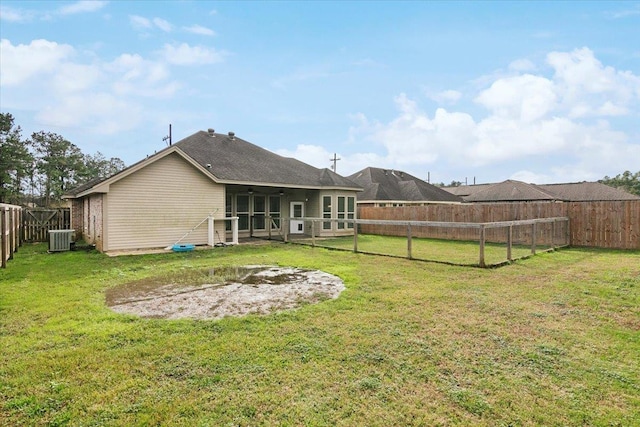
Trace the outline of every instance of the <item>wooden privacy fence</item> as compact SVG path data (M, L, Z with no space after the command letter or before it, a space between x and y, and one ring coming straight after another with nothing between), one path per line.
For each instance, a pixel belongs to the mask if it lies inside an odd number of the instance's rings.
M571 235L570 242L572 246L577 246L622 249L640 249L640 200L627 201L581 202L571 202L565 203L567 212L571 222Z
M0 204L0 267L6 269L7 261L13 258L13 254L18 251L18 247L21 245L20 234L20 229L22 210L21 206L2 204Z
M358 207L358 218L368 220L423 221L481 223L528 220L544 218L569 217L569 245L574 246L625 249L640 249L640 200L626 201L578 202L521 202L499 203L438 204L422 206L387 207ZM417 237L437 238L455 240L478 240L477 231L463 228L447 228L429 227L423 229L423 233ZM390 226L361 224L360 232L370 234L403 236L405 232ZM516 228L513 238L518 241L526 242L530 239L528 227ZM505 234L488 231L487 240L499 243Z
M48 230L59 230L70 229L70 208L49 209L39 208L25 208L23 213L22 226L22 239L26 242L44 242L48 241Z

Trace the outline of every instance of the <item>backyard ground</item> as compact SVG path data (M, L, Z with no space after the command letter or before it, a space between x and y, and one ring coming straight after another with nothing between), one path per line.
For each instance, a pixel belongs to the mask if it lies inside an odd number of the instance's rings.
M46 253L46 245L24 245L0 276L0 425L144 426L151 425L218 426L288 425L295 426L485 425L640 426L640 252L565 249L536 256L501 268L485 270L276 243L271 245L229 247L185 253L109 257L95 252ZM198 269L271 264L323 271L342 279L346 288L336 299L326 299L270 314L207 320L151 319L113 312L106 304L107 292L132 281L186 274Z

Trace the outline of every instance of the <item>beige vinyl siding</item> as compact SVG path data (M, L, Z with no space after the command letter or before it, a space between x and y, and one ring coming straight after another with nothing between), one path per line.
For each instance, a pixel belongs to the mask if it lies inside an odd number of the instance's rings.
M165 247L173 244L214 211L214 218L224 218L225 189L223 185L215 183L191 165L179 155L174 153L156 161L111 185L106 196L106 244L105 251L112 250ZM208 224L206 220L186 238L181 243L208 244ZM215 221L215 226L219 236L225 237L224 221ZM219 242L216 234L215 243Z

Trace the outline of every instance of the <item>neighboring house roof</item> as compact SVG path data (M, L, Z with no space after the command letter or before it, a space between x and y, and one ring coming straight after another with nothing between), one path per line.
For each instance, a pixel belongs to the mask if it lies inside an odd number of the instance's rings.
M464 198L466 202L501 201L532 201L557 200L557 197L541 189L535 185L513 180L506 180L506 181L488 186Z
M348 178L365 189L358 194L358 201L426 201L449 202L462 202L460 198L405 172L387 169L368 167L349 176Z
M469 196L476 193L493 184L476 184L472 185L463 185L451 187L439 187L450 193L458 196L463 197Z
M586 182L536 185L514 180L507 180L500 183L458 187L453 187L449 189L458 189L457 193L461 195L466 202L490 202L513 201L600 201L623 200L640 200L640 197L598 182Z
M577 183L569 183L553 184L537 185L541 189L557 196L559 200L572 201L599 201L640 200L640 197L618 188L612 187L602 183L596 182L579 182Z
M110 184L171 153L176 153L207 175L215 182L225 184L255 185L293 188L361 190L358 185L328 169L319 169L292 158L283 157L237 137L231 131L228 135L210 132L200 131L185 138L155 154L144 159L108 178L93 180L69 191L64 197L73 198L93 193L107 191Z

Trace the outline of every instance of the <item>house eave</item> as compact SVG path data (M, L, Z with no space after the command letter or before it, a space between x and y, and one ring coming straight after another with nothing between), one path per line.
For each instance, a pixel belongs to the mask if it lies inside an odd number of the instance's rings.
M358 188L342 186L325 186L307 185L303 185L292 183L263 182L255 181L227 180L218 180L217 182L221 184L231 185L252 186L261 187L294 189L311 190L330 190L351 191L355 192L362 191L362 189Z
M387 200L375 199L373 200L358 200L357 202L358 204L377 203L389 203L393 204L394 203L399 204L397 203L410 204L461 204L464 202L456 201L444 201L422 200Z

